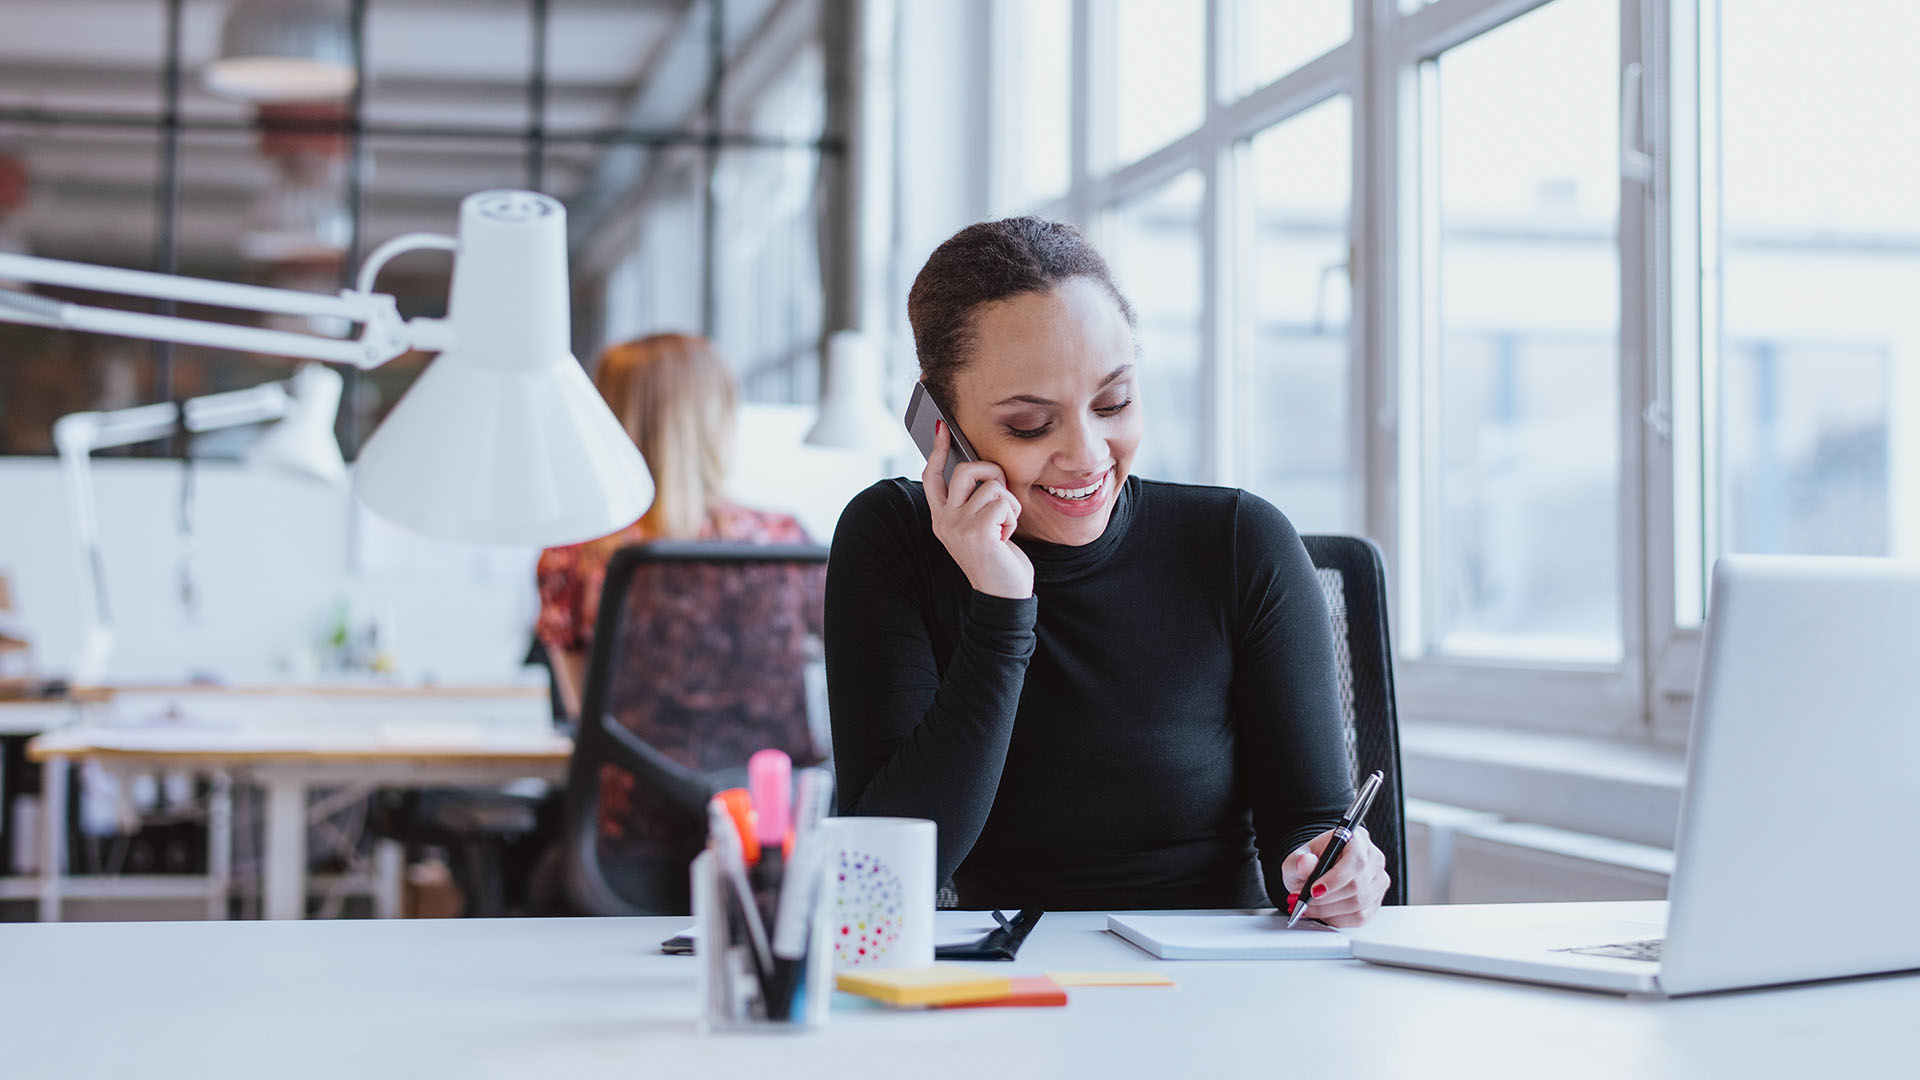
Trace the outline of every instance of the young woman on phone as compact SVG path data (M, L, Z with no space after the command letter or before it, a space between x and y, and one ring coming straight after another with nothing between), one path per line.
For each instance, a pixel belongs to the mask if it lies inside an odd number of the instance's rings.
M883 480L851 501L834 536L828 579L825 644L842 813L927 817L938 823L938 871L968 908L1132 909L1288 905L1351 797L1329 616L1315 573L1291 523L1269 503L1243 490L1148 481L1130 472L1143 436L1133 313L1101 257L1071 225L1021 217L968 227L935 249L908 299L923 386L980 458L946 472L953 434L941 423L920 481ZM1356 926L1376 910L1388 884L1381 853L1360 832L1317 887L1310 915L1337 926Z

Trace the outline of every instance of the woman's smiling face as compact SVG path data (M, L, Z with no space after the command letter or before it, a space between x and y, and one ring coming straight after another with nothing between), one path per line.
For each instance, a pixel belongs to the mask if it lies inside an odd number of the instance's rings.
M1084 545L1102 536L1143 434L1131 329L1118 306L1097 282L1074 276L1048 292L1023 294L989 304L972 313L967 361L954 376L954 422L981 457L1002 467L1008 489L1022 504L1015 536L1064 545Z

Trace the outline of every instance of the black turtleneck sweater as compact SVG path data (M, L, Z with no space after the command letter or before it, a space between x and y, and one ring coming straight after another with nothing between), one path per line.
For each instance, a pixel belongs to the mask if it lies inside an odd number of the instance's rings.
M1260 876L1278 882L1281 859L1335 822L1351 796L1328 609L1310 561L1290 522L1272 505L1245 491L1128 479L1102 537L1078 548L1020 540L1035 566L1035 596L1014 601L975 592L932 530L922 485L901 479L878 482L848 504L834 536L827 580L826 659L841 813L927 817L938 823L938 874L955 885L963 908L1032 907L1058 910L1260 906L1272 902Z

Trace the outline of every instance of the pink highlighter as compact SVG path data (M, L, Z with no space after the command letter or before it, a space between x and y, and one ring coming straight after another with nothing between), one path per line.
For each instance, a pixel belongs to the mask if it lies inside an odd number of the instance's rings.
M764 919L774 919L783 865L783 845L788 829L791 812L792 762L787 754L776 749L764 749L752 754L748 764L748 787L757 820L756 831L761 857L751 868L751 882Z

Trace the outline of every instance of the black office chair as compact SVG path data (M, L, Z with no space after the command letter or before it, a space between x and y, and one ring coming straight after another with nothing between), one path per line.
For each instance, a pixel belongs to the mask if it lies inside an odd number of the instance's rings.
M397 840L407 846L409 859L426 847L444 851L452 877L463 897L463 917L501 917L529 907L532 882L546 839L557 832L557 795L535 797L496 788L385 789L371 796L367 828L369 835ZM545 646L535 637L522 664L549 668L549 697L556 728L566 731L567 721Z
M1384 784L1365 822L1373 841L1383 854L1391 881L1384 904L1406 904L1404 797L1400 761L1384 562L1376 545L1361 537L1310 534L1302 538L1326 596L1332 619L1349 760L1357 783L1377 768L1385 773Z
M822 763L828 755L813 733L825 726L810 722L806 678L823 622L826 549L810 545L662 542L621 549L610 560L599 606L565 797L564 872L570 900L583 912L608 915L683 914L690 909L688 867L706 839L706 803L718 790L744 784L746 758L762 747L782 748L799 765Z

